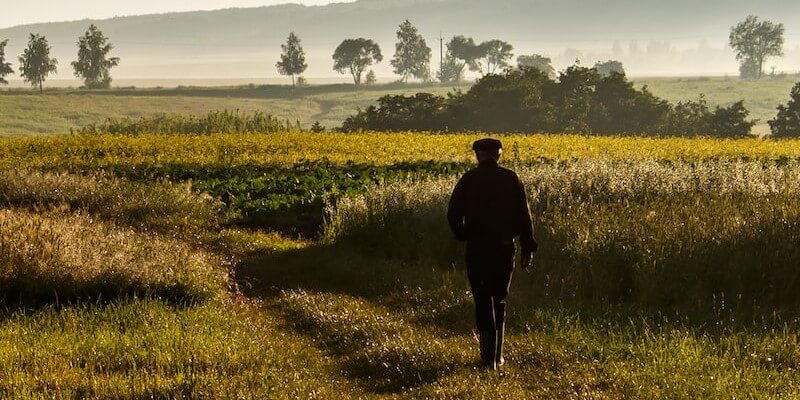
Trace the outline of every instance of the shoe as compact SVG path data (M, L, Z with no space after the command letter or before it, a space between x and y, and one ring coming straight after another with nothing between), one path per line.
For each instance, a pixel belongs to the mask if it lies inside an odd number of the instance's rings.
M503 349L504 331L504 327L503 327L496 331L496 339L495 362L497 368L498 368L505 364L505 360L503 356Z
M497 331L492 330L490 331L480 331L480 344L481 362L483 367L490 370L497 370L496 359Z

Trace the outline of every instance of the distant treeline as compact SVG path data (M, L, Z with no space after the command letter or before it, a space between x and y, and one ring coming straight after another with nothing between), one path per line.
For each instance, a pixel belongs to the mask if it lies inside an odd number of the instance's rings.
M525 67L483 77L465 93L459 91L450 93L445 97L423 92L412 96L390 95L379 98L377 106L371 106L346 119L341 130L348 132L363 130L388 131L431 131L438 132L455 131L577 133L588 134L693 135L724 137L747 137L756 121L748 120L749 112L740 101L728 106L711 108L704 99L673 104L654 95L645 88L637 90L624 74L614 72L604 75L594 68L574 66L563 71L557 80L537 69Z

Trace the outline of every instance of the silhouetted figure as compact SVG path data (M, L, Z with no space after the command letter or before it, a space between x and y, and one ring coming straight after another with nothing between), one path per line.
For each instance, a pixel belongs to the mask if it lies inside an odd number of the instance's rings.
M465 174L458 182L451 197L448 209L448 222L457 240L466 242L466 264L475 304L477 326L480 333L480 350L482 363L485 367L494 369L504 363L502 353L506 311L506 301L514 268L515 249L514 238L519 237L522 255L522 268L527 269L538 246L533 236L532 224L524 187L515 172L499 166L498 162L502 151L502 142L492 139L481 139L472 144L478 160L478 166Z

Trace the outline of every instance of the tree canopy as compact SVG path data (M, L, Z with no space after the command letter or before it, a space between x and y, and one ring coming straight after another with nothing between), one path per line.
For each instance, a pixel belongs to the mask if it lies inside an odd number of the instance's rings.
M417 28L412 25L409 20L405 20L399 27L397 34L398 41L396 44L396 51L394 57L391 61L395 73L402 76L402 81L407 82L409 77L413 76L418 79L427 80L430 78L430 67L431 49L427 45L423 36L418 32Z
M495 39L484 42L479 45L481 57L477 60L478 70L484 75L489 74L493 74L511 65L508 63L513 57L513 46L504 41Z
M8 81L4 78L7 76L14 73L14 71L9 62L6 62L5 55L5 49L7 45L8 41L7 39L0 42L0 84L7 85Z
M602 62L598 61L594 66L594 67L601 76L607 77L611 75L612 73L616 73L624 75L625 71L622 62L614 60L609 60Z
M50 73L56 73L58 60L50 57L51 48L45 36L37 34L30 34L27 48L19 58L20 66L20 75L34 87L38 86L41 92L43 89L43 83Z
M348 118L341 127L345 131L369 130L390 131L420 130L425 131L456 131L573 133L611 135L625 134L644 135L676 135L683 136L706 135L721 137L743 137L749 135L754 122L747 119L749 114L741 100L727 107L710 108L704 99L673 104L657 97L645 89L638 89L620 73L604 77L592 68L573 66L561 73L557 81L535 68L527 67L506 70L501 74L490 74L483 77L465 93L460 92L450 93L447 97L424 93L413 96L385 96L379 100L377 106L371 106Z
M468 67L470 71L478 72L484 75L495 73L504 68L510 66L509 62L513 57L512 51L514 47L507 42L500 40L489 40L477 45L473 39L460 35L452 38L450 42L447 44L450 67L448 75L452 77L462 77L463 67Z
M447 55L445 58L443 71L439 72L441 82L451 82L458 83L463 79L465 67L474 65L476 59L481 58L481 49L477 46L472 38L467 38L461 35L453 37L447 44Z
M305 61L305 52L301 44L299 37L293 32L291 32L286 43L281 45L282 52L280 61L277 62L276 66L280 74L292 76L292 86L295 87L296 83L295 76L300 75L309 67Z
M378 44L371 40L362 38L355 39L346 39L337 47L333 55L334 65L334 70L341 74L350 73L352 76L356 85L360 85L364 71L370 66L383 60L381 50Z
M108 39L93 23L78 41L78 60L71 63L75 76L84 80L84 86L87 88L109 88L112 80L110 73L111 68L119 65L120 59L117 57L107 58L108 53L113 49L113 45L108 43Z
M536 69L551 78L555 78L556 72L552 65L552 61L550 58L546 57L536 54L530 55L522 55L517 58L518 67L524 67Z
M782 104L778 106L778 113L775 119L768 121L772 134L773 138L800 138L800 83L797 83L791 90L791 97L786 106Z
M783 56L784 35L785 29L783 24L777 24L770 21L759 21L758 17L751 15L744 21L731 28L729 39L729 44L736 53L736 58L740 63L740 74L743 78L752 79L758 79L762 77L764 63L767 58L773 56Z

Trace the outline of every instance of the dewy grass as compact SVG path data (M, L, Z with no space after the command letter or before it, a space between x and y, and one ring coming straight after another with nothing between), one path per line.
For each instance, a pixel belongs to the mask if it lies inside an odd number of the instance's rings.
M83 172L89 177L25 171L4 174L14 207L0 211L0 290L8 299L22 292L50 305L0 312L0 398L210 398L485 398L608 399L797 398L800 351L795 318L800 210L800 173L797 142L592 138L573 136L506 137L508 159L530 166L519 171L528 188L542 250L532 274L516 273L510 300L507 363L501 375L476 371L477 346L471 332L474 323L467 281L458 265L464 255L447 230L443 211L455 178L392 183L343 200L332 211L326 243L289 240L277 234L208 229L202 240L222 252L252 258L235 269L245 294L263 298L251 301L225 291L228 282L223 260L172 232L182 224L152 225L145 216L170 216L205 229L207 212L181 187L133 184L94 172L112 166L137 167L149 163L221 168L241 164L289 164L330 154L332 163L354 161L387 164L404 159L470 161L469 142L478 135L367 134L277 135L146 136L134 138L106 136L0 140L0 165ZM135 212L138 201L157 211Z
M246 399L363 398L356 389L344 384L320 353L304 340L285 328L280 320L260 312L256 307L226 300L215 300L196 307L177 307L155 300L123 300L104 305L88 304L43 309L35 312L0 312L0 399L32 399L44 398L67 399Z
M218 212L220 208L220 203L209 196L201 196L193 193L188 185L177 185L165 183L141 183L131 182L104 174L89 176L61 173L46 173L37 171L12 169L0 172L0 205L35 208L67 206L76 210L82 210L98 217L144 230L152 230L164 233L193 232L210 228L219 222Z
M66 302L81 298L98 300L131 295L152 295L180 302L193 302L221 295L227 286L227 273L221 268L222 261L215 257L196 250L176 240L138 233L115 227L84 214L65 214L54 212L45 215L13 210L0 210L0 291L7 302L23 301L36 303L57 301Z
M315 133L274 133L268 134L160 135L145 134L136 137L120 135L82 135L12 138L0 139L0 168L25 167L53 170L95 170L152 165L187 165L200 167L219 166L230 167L253 164L292 165L305 161L325 159L338 164L351 162L384 165L399 162L431 161L446 162L472 162L474 158L470 150L471 143L484 134L366 133L358 134ZM732 140L710 139L614 137L595 137L572 135L498 135L504 142L506 160L516 163L536 163L546 160L566 161L605 158L617 159L660 160L753 159L771 161L800 158L800 141L793 140L781 141L749 139Z
M536 232L543 246L537 260L541 279L535 293L558 300L617 301L637 300L662 305L685 305L709 303L715 298L727 296L730 302L792 305L797 299L794 283L800 281L800 275L792 266L800 263L796 242L800 236L800 166L794 163L779 168L756 162L720 162L678 163L589 161L565 164L549 164L519 171L529 191ZM411 262L432 262L444 268L461 262L462 255L444 220L447 200L456 180L452 178L418 182L400 182L374 188L366 193L344 199L330 209L326 235L327 243L346 243L370 252Z

